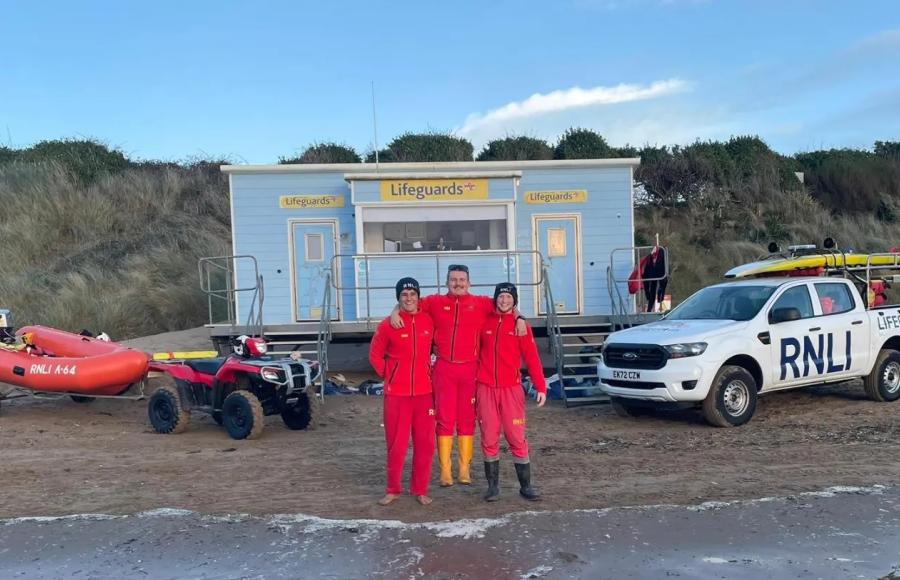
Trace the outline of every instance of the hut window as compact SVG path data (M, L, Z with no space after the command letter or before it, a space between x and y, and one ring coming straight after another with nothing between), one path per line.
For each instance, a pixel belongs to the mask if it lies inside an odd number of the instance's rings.
M470 205L456 204L409 207L362 207L362 236L365 253L405 253L447 251L505 250L509 248L508 236L508 206L498 204Z
M324 236L319 233L307 233L305 236L305 262L316 262L323 261L324 257Z

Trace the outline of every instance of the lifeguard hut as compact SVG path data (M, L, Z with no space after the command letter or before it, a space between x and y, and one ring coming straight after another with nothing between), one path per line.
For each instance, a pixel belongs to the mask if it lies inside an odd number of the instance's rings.
M643 320L627 290L628 277L635 267L633 171L639 158L545 161L245 166L225 165L221 170L229 176L233 255L200 260L201 284L209 296L211 337L218 345L241 333L265 333L276 353L297 350L327 365L330 346L367 340L395 303L394 284L403 275L418 278L425 292L442 292L448 265L458 263L468 265L474 293L490 294L495 283L511 280L520 287L520 311L529 317L559 375L570 372L587 381L595 376L589 350L598 351L604 336L618 325L633 324Z

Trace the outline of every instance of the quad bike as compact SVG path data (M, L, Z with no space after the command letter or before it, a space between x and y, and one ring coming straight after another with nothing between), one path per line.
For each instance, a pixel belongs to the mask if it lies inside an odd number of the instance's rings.
M192 411L209 412L233 439L253 439L259 437L264 427L264 415L280 414L286 426L293 430L315 428L315 417L319 401L314 384L321 370L316 362L293 356L277 359L267 356L267 345L263 338L240 336L233 343L234 353L225 357L174 362L150 362L151 376L162 374L172 379L174 383L160 386L150 398L148 405L149 419L155 431L164 434L181 432L186 428Z

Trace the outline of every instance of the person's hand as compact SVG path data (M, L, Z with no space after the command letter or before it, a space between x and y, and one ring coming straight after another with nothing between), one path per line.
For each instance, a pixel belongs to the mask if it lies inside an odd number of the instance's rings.
M521 337L527 335L527 324L524 318L519 318L516 322L516 335Z
M537 406L541 407L545 404L547 397L546 393L540 392L538 392L536 396Z
M401 317L400 318L399 310L395 308L392 312L390 316L390 322L391 326L395 329L399 329L404 327L404 323Z

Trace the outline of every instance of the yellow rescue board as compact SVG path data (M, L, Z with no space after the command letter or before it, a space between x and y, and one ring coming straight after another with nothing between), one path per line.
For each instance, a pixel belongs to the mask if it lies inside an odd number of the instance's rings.
M803 270L824 267L832 268L837 267L864 267L868 264L875 266L900 265L900 254L894 255L875 255L870 258L870 254L831 254L827 255L811 255L792 258L777 258L758 261L733 268L725 274L725 278L734 278L757 277L769 274L779 274L796 270Z
M189 359L196 359L215 358L219 356L218 351L174 351L172 352L163 352L153 353L153 360L156 361L176 360Z

